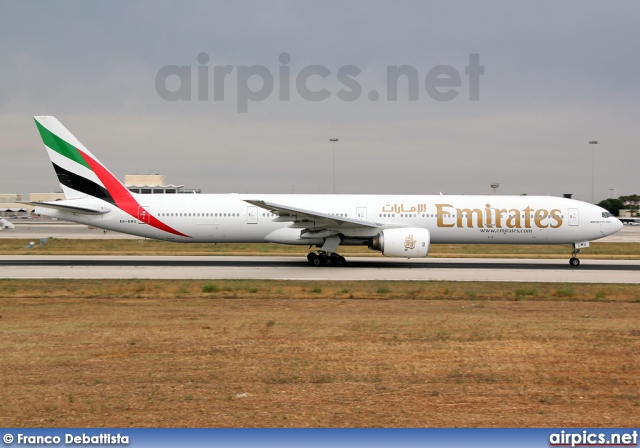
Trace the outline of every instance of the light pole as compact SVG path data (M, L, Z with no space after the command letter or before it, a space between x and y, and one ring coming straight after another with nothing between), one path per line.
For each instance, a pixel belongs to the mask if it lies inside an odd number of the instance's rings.
M330 142L332 143L333 149L333 194L337 193L336 192L335 183L335 144L340 140L337 138L330 138Z
M594 196L594 183L595 163L595 146L593 147L592 156L592 197L590 202L595 203ZM593 140L588 142L591 145L597 145L599 141Z

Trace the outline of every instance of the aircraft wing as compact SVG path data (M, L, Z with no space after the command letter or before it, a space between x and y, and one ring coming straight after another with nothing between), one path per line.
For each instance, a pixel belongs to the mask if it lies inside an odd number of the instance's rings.
M244 201L269 211L279 216L274 221L281 222L293 222L295 227L315 229L333 229L337 230L344 229L389 227L379 223L338 216L279 204L258 200L246 200Z

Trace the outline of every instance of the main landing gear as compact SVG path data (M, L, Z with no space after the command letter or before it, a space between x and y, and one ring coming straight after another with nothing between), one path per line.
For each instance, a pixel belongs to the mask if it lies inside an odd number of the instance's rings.
M310 263L315 266L344 266L346 263L346 259L335 252L341 242L341 238L336 234L326 238L323 245L317 253L311 252L308 254L307 258Z
M307 256L308 261L315 266L336 266L343 267L346 263L346 259L338 254L333 252L329 252L319 251L319 253L310 252Z

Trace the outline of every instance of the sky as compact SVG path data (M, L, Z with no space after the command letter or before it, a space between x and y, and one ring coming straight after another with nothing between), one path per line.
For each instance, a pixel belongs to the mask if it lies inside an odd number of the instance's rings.
M164 174L168 182L201 189L205 193L332 193L334 180L336 193L399 194L493 194L492 184L498 184L497 194L561 195L568 193L581 200L597 202L605 198L640 193L639 167L640 63L640 4L636 1L484 1L315 1L188 1L0 1L0 167L0 193L51 192L60 188L32 119L33 115L54 115L121 180L125 174Z

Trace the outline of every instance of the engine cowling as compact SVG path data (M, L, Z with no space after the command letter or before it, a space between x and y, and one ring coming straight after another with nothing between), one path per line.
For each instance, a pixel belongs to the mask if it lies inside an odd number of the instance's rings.
M427 229L417 228L397 228L393 229L385 229L373 239L371 249L380 250L384 256L393 257L415 258L426 257L428 254L430 243L430 234Z

